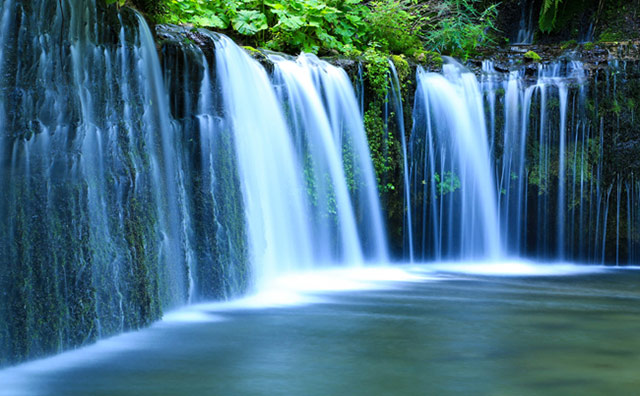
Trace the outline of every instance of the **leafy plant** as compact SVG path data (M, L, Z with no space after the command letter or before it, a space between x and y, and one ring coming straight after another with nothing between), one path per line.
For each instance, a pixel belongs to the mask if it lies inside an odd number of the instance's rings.
M181 24L193 24L197 26L206 26L221 29L226 29L229 25L230 19L226 11L217 1L193 0L165 0L165 7L164 12L161 18L162 22Z
M371 40L379 44L383 51L399 54L412 54L423 47L420 39L422 26L427 22L428 18L426 15L428 8L426 4L419 3L415 0L379 0L368 3L371 11L366 17L369 27Z
M358 0L245 0L228 2L199 0L166 0L166 10L162 18L163 22L183 24L192 24L199 27L210 27L220 29L231 29L242 35L251 36L258 36L256 44L267 48L290 52L301 51L316 53L321 50L336 50L344 53L356 45L361 46L366 35L367 28L364 17L369 13L369 9Z
M263 13L255 10L241 10L236 15L232 21L233 29L242 34L247 35L251 35L268 28L267 19Z
M455 192L455 191L461 187L461 183L459 178L454 172L450 171L443 172L442 178L437 172L433 176L436 183L436 188L440 196Z
M540 13L539 18L538 24L541 31L546 33L550 33L555 27L557 19L559 7L563 0L543 0Z
M430 11L434 12L427 18L429 22L423 39L426 45L430 50L451 55L465 59L474 54L480 45L494 42L489 34L494 27L494 23L497 16L497 4L492 5L482 11L475 8L478 0L447 0L439 3Z
M491 42L489 35L497 12L495 4L479 12L480 0L243 0L231 1L209 0L162 0L158 2L164 10L159 16L159 22L183 24L233 31L250 38L250 44L290 53L300 51L315 53L341 52L351 54L360 52L372 47L384 53L404 54L417 58L430 51L466 58L473 54L478 46ZM124 0L107 0L112 2Z
M357 46L361 46L367 29L364 17L368 12L368 8L360 4L360 0L347 0L343 1L335 0L301 0L285 1L279 0L265 3L272 22L271 37L265 44L268 48L289 51L303 50L307 52L316 53L322 49L336 50L340 52L346 52Z

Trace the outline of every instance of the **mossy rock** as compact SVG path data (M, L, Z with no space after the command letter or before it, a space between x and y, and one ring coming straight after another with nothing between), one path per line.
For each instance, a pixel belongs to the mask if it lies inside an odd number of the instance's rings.
M443 64L443 60L440 54L432 51L422 51L414 55L414 60L419 64L428 69L433 70L437 70L441 69Z
M249 46L242 46L242 48L246 51L253 57L264 56L264 55L259 49Z
M542 58L535 52L531 50L528 50L523 56L524 60L528 62L540 62Z
M402 82L406 80L410 76L411 72L411 68L406 58L402 55L391 55L391 59L396 69L398 76L399 80Z
M572 40L565 41L561 43L560 42L560 47L563 51L564 50L571 48L574 48L578 46L578 45L577 41L572 39Z
M241 46L252 58L256 60L270 73L272 73L274 69L273 63L266 54L259 49L249 46Z

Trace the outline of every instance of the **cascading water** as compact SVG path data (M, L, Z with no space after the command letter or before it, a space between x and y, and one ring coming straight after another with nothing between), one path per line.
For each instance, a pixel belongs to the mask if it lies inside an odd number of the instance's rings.
M221 36L216 41L216 63L225 111L233 131L246 206L250 247L257 284L262 284L285 272L329 264L361 265L366 257L376 260L388 260L385 236L369 152L353 89L344 71L304 54L296 61L273 57L277 94L265 70L229 39Z
M514 40L514 44L530 44L533 42L534 34L534 6L530 0L521 0L521 13L517 35Z
M303 174L296 172L301 168L283 115L266 71L228 38L221 36L216 43L216 64L226 116L231 124L239 166L243 194L245 199L250 251L254 263L261 263L254 268L257 283L272 279L276 274L311 265L312 261L312 234L307 223L310 216L304 197Z
M444 75L426 72L419 67L417 78L417 89L414 108L414 125L411 138L411 164L410 173L412 196L419 198L420 206L416 205L414 227L416 258L423 260L433 256L437 260L445 258L498 258L502 252L495 186L490 158L482 97L476 77L453 61L449 61L444 67Z
M334 134L320 94L315 87L311 68L305 66L306 59L301 56L301 62L295 62L274 57L276 83L280 85L280 100L289 111L289 127L294 137L295 155L305 169L304 187L311 199L305 205L313 215L313 227L309 232L315 236L314 255L324 262L329 262L343 254L352 262L357 264L363 261L363 253L358 242L355 214L350 198L343 166L341 153L342 139ZM336 252L336 248L344 248L344 252ZM311 207L319 207L316 212Z
M568 194L566 169L568 160L567 143L576 139L567 137L568 97L568 84L582 86L584 78L581 65L577 61L540 66L537 72L538 78L532 83L526 79L523 71L512 71L502 84L484 84L485 94L493 99L498 88L505 92L502 101L503 126L492 126L503 130L493 130L490 136L502 136L502 142L495 142L502 149L496 160L502 233L510 254L515 255L526 254L528 233L536 237L536 253L542 257L554 257L562 260L565 253L565 226L567 218L565 208ZM556 196L552 199L548 191L551 174L557 175ZM556 209L556 217L549 217L552 202ZM527 214L536 209L538 216L532 220ZM583 95L580 89L575 101L581 101ZM536 230L532 233L530 222L536 222ZM549 229L555 230L555 236L550 236ZM533 108L539 109L539 113L535 115ZM531 189L537 190L538 194L532 194ZM555 247L550 243L555 240ZM554 169L549 167L555 164Z
M284 272L326 265L361 265L366 261L388 261L387 243L369 149L353 89L345 72L311 56L301 56L297 62L281 59L276 62L276 86L261 66L227 38L205 31L190 33L204 46L216 47L215 56L182 39L186 33L173 26L158 30L167 39L163 48L164 76L152 35L143 18L132 10L101 6L87 0L67 0L50 7L43 3L4 2L0 11L0 70L3 74L0 99L2 182L8 187L0 197L0 250L7 263L0 272L0 365L83 344L104 336L143 326L160 317L165 309L205 298L227 298L245 290L251 277L258 288ZM104 24L113 24L113 29L98 29Z
M410 194L414 225L412 229L415 255L418 259L492 256L496 252L510 256L557 260L572 260L602 263L621 263L622 233L627 239L628 261L633 262L637 248L636 209L633 174L621 177L621 170L605 172L605 155L620 158L616 148L605 147L605 122L622 111L616 89L618 75L626 75L615 68L606 70L606 82L590 87L582 62L567 59L540 65L535 68L518 68L508 73L498 72L490 61L483 62L480 90L472 75L451 64L445 65L443 75L419 71L409 158ZM598 95L612 98L613 109L604 114L596 112ZM592 103L587 100L589 90L596 97ZM628 106L633 117L633 101ZM627 226L623 228L626 210Z
M414 256L413 215L411 205L411 189L409 175L408 153L404 117L404 111L402 102L401 87L395 64L391 61L389 62L390 74L390 85L389 94L391 103L393 107L393 114L395 115L397 128L400 136L402 148L403 172L404 207L403 226L405 233L403 236L403 241L405 252L408 248L408 256L409 262L414 262ZM387 126L389 125L388 112L385 117Z
M295 62L278 56L274 58L276 84L280 84L281 101L289 111L289 125L295 137L298 158L304 158L307 175L306 186L310 196L316 224L314 228L316 257L323 261L346 261L356 263L362 262L364 255L379 261L388 260L386 244L375 180L363 127L349 80L344 71L328 64L311 55L303 54ZM322 257L336 249L340 250L329 257ZM349 171L349 175L345 175L345 169ZM334 235L339 241L333 241Z
M144 119L149 147L160 146L152 160L152 171L156 186L154 193L156 194L157 210L156 214L162 230L160 260L170 263L168 275L172 281L181 283L187 278L186 291L183 284L178 290L171 289L170 294L176 299L176 303L181 303L191 295L193 285L191 256L192 244L189 238L189 209L186 202L183 169L178 152L182 147L169 116L168 100L153 38L146 23L140 14L136 14L139 24L142 69L139 74L148 78L145 84L146 92L156 113L149 108L145 109ZM155 130L160 136L153 136ZM155 123L155 128L151 127Z
M153 36L142 17L134 11L101 5L89 0L37 1L4 0L0 8L0 174L4 188L0 202L0 366L88 343L98 338L147 325L167 309L193 301L230 298L244 291L252 279L258 289L283 273L332 265L346 266L389 261L388 243L376 179L362 119L367 100L362 84L359 104L345 71L304 53L296 59L269 54L270 73L226 37L172 26L158 26L162 51L161 66ZM497 259L506 255L624 264L640 258L640 183L632 173L626 175L621 157L638 158L630 131L637 105L620 93L627 71L625 62L594 71L589 82L580 62L565 60L507 73L485 61L481 81L453 61L447 61L442 75L418 69L411 137L405 137L401 83L391 62L383 117L387 124L380 150L389 155L393 139L401 140L404 176L388 185L404 188L394 209L403 222L408 260L475 258ZM396 175L378 175L384 184Z
M13 0L6 0L0 9L0 76L4 76L4 69L6 54L7 51L11 49L8 43L10 36L13 32L13 22L15 18L14 14L15 12L14 8L15 8ZM5 102L4 77L0 81L0 88L3 94L0 97L0 130L4 130L5 116ZM2 159L0 156L0 162Z
M183 139L171 116L154 40L144 20L131 10L103 9L92 1L57 2L3 3L2 28L2 115L3 136L0 144L2 163L0 179L6 188L0 198L0 249L4 264L0 269L0 364L80 345L111 334L143 326L160 317L164 309L187 303L195 289L191 203L196 198L186 189ZM99 29L108 20L115 29Z
M490 61L483 62L481 79L492 159L496 177L496 189L500 221L500 234L508 256L604 263L625 263L637 260L637 207L634 174L619 168L612 172L611 163L621 163L633 151L633 138L627 130L631 129L635 105L633 100L627 101L627 109L619 105L626 98L615 91L619 80L627 75L623 66L613 61L611 66L593 71L591 80L581 62L572 60L572 53L565 59L535 67L518 68L508 73L499 73ZM422 134L418 133L412 139L426 145L412 157L412 172L415 176L417 166L425 166L423 173L434 175L433 180L412 178L412 186L424 185L411 194L423 205L421 214L431 211L421 229L434 244L432 256L438 257L440 241L451 237L442 232L440 220L448 208L446 199L438 201L437 194L465 188L453 175L443 187L439 174L448 170L441 157L455 153L451 148L438 152L435 132L427 130L427 142L420 141ZM629 143L603 143L624 138ZM413 209L421 208L418 203L413 202ZM457 202L455 210L462 210L461 204ZM418 126L423 122L418 114Z

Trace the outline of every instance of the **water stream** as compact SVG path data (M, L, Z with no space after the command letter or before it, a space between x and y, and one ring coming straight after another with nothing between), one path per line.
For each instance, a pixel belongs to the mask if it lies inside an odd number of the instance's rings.
M432 257L437 260L456 258L499 258L503 252L497 208L497 198L491 165L484 112L479 84L475 76L451 60L444 68L443 75L436 73L427 73L419 67L417 78L418 87L415 98L414 111L414 126L411 135L410 170L411 196L423 198L414 216L415 226L413 233L420 240L414 242L416 257L422 260Z
M535 22L537 22L534 18L534 3L530 0L520 0L521 8L521 13L518 28L517 35L512 43L517 44L532 44L534 38L535 28Z

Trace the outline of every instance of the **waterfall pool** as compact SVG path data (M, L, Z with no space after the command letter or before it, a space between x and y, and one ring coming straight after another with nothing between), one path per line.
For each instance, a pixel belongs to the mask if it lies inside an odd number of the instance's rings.
M348 270L329 270L280 278L269 292L230 302L195 305L171 313L148 329L103 340L94 345L0 371L0 395L389 395L503 395L634 394L640 387L640 272L635 268L616 268L560 264L544 266L519 262L476 265L472 263L412 265Z

